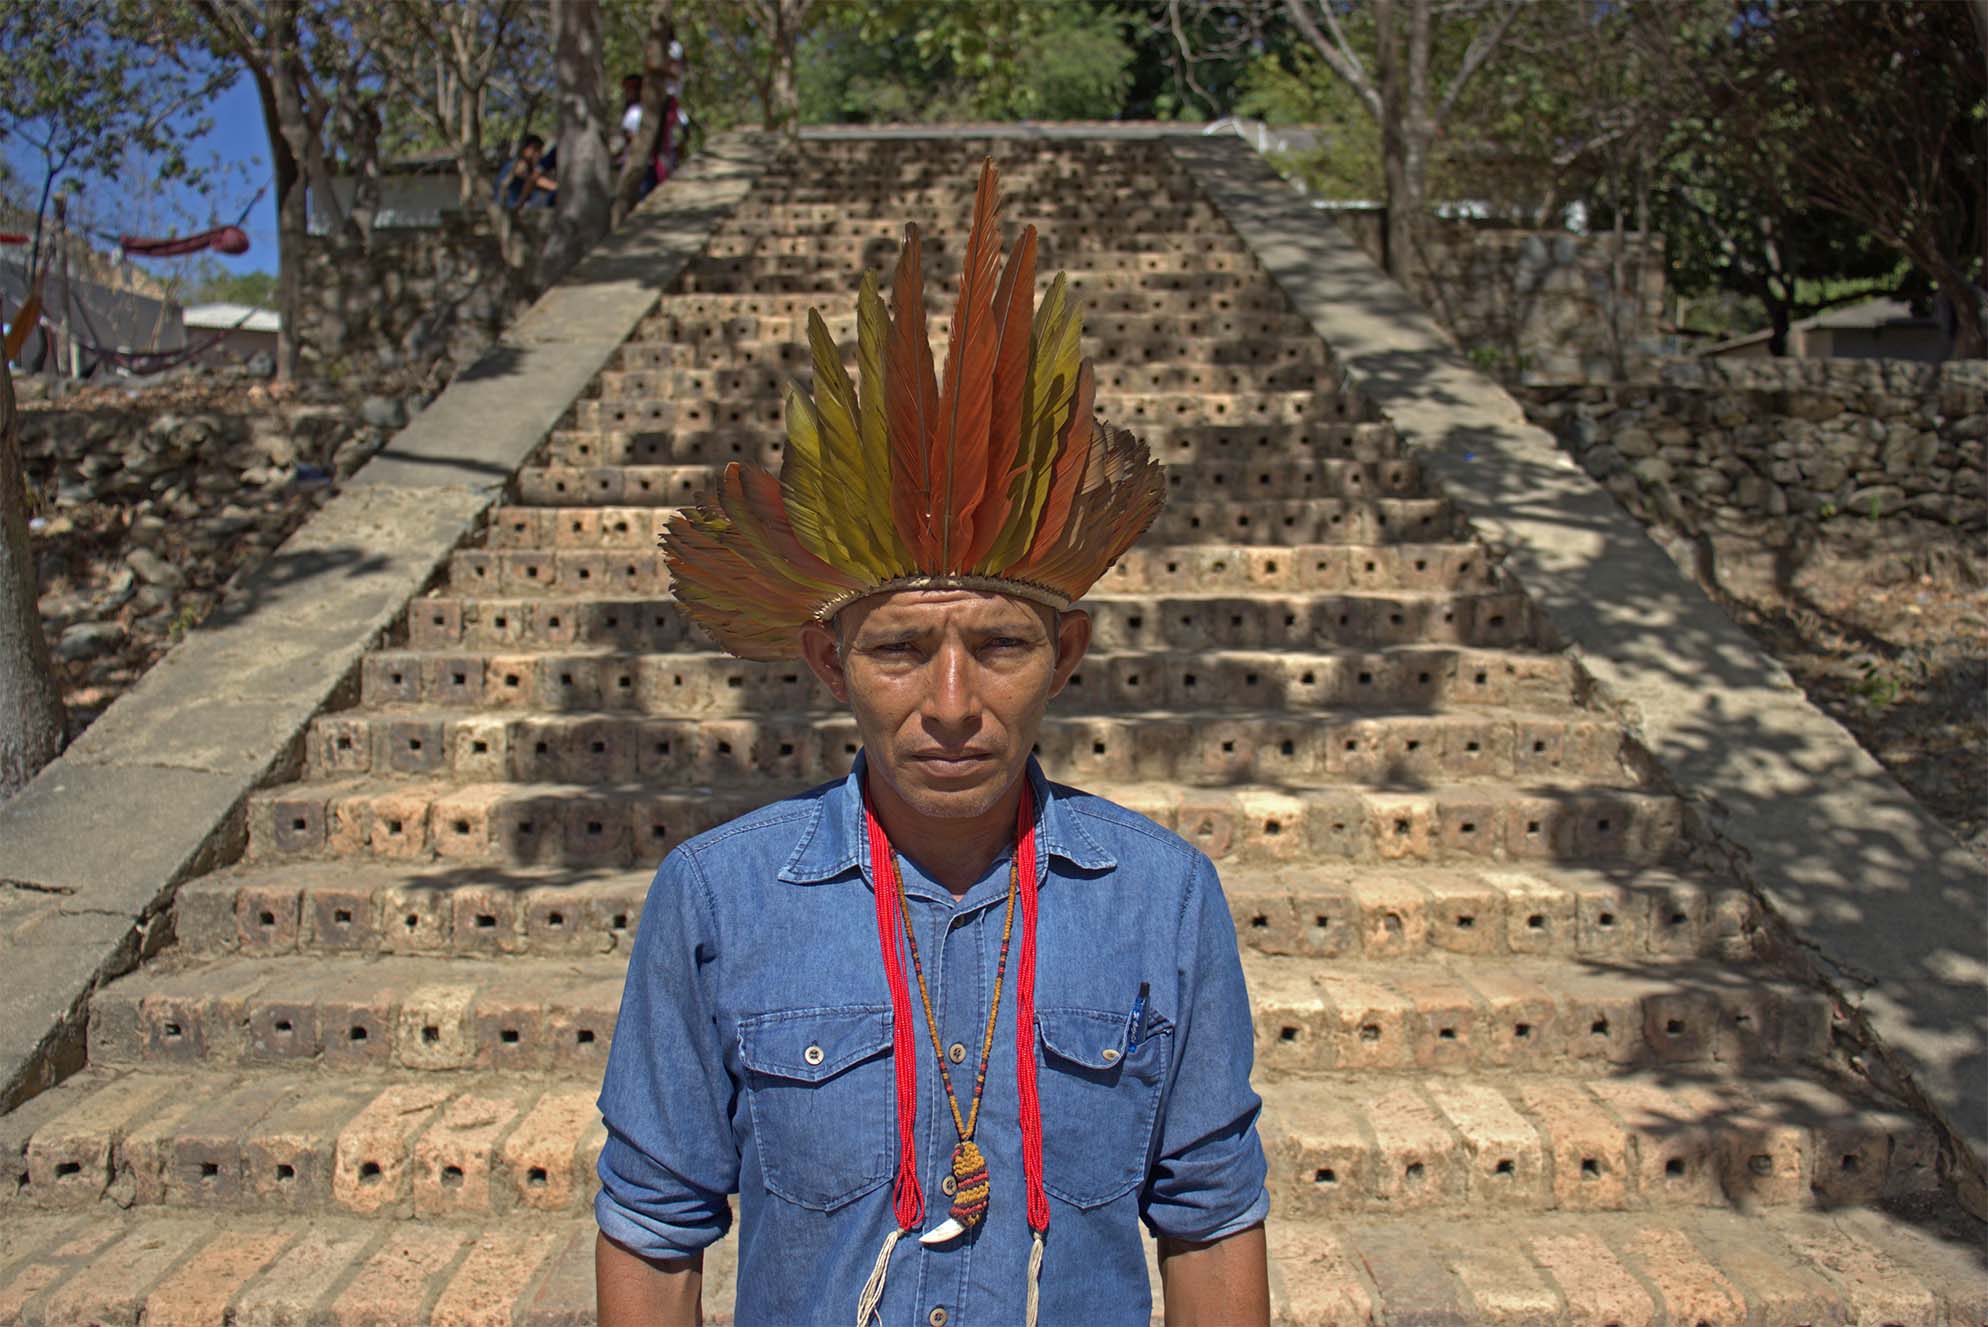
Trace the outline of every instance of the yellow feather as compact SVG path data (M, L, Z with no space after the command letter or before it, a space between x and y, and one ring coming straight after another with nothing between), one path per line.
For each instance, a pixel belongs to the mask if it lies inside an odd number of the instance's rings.
M1012 485L1013 505L1009 519L982 566L994 575L1018 561L1031 545L1046 500L1060 433L1071 406L1080 360L1081 315L1064 274L1058 273L1037 311L1023 391L1022 444L1017 454L1017 473Z
M896 523L891 500L891 452L886 407L884 356L889 337L889 317L873 273L865 270L858 298L858 426L864 471L864 485L857 497L869 509L872 527L887 532L886 546L891 559L890 575L906 574L914 570L909 549Z
M813 403L795 383L787 386L785 417L789 448L779 476L782 497L795 535L809 552L833 566L855 570L858 564L832 519L833 505L823 454L822 421Z
M808 333L814 368L814 420L819 432L823 505L821 516L831 541L849 550L853 556L847 570L881 578L894 566L887 504L882 511L880 532L865 491L869 487L857 422L855 392L835 344L817 310L809 310Z

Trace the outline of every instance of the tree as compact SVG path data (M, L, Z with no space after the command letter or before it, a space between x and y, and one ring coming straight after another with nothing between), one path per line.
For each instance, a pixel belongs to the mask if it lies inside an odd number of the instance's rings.
M466 212L486 210L507 260L522 261L512 241L509 213L498 204L491 174L491 140L505 142L526 130L539 106L546 73L543 57L546 35L539 8L522 0L371 0L348 8L353 23L378 63L390 96L386 109L389 144L399 152L433 145L451 153L458 179L458 206Z
M13 795L61 750L64 733L64 710L37 608L37 580L26 511L26 493L15 398L7 365L0 359L0 799Z
M652 0L648 23L642 39L642 77L639 125L630 142L624 145L624 159L616 183L611 222L616 228L639 201L662 135L667 99L665 85L669 75L669 48L675 39L673 0Z
M764 128L797 136L800 121L795 52L820 12L818 0L742 0L739 6L764 37L765 57L760 67L760 99L764 109Z
M309 231L311 195L337 234L363 244L371 210L342 208L332 182L334 110L342 108L342 119L362 149L355 179L377 178L377 139L376 104L366 89L376 76L349 25L338 25L335 13L294 0L190 0L213 49L238 61L255 83L271 151L272 181L276 197L279 247L278 302L282 323L278 354L279 374L294 378L300 365L295 331L301 306L301 251Z
M1041 4L1026 0L966 0L938 7L911 0L885 0L881 3L844 6L830 13L807 43L801 83L802 118L809 121L937 121L951 119L1109 119L1122 113L1135 57L1127 20L1113 10L1089 4Z
M554 228L542 256L542 273L548 282L557 281L609 228L612 204L612 179L602 89L604 59L601 7L597 0L555 0L552 9L556 108L558 117L557 196Z
M1846 218L1910 261L1945 298L1956 324L1955 355L1976 359L1988 353L1978 281L1988 218L1988 72L1969 6L1880 0L1852 5L1816 0L1783 0L1734 24L1708 68L1714 103L1731 118L1765 112L1797 139L1787 165L1791 182L1813 205Z
M1432 147L1470 84L1496 52L1523 7L1519 0L1373 0L1371 50L1365 56L1350 38L1336 0L1284 0L1292 22L1324 65L1349 84L1380 130L1387 213L1384 259L1389 274L1401 278L1416 248L1426 207L1429 165ZM1431 83L1445 72L1435 68L1439 14L1443 23L1460 25L1470 34L1438 94Z
M40 180L28 182L35 191L36 232L29 268L38 267L43 220L51 195L66 178L114 180L132 148L150 156L157 179L200 185L203 174L186 153L186 145L212 125L201 110L230 78L217 63L186 52L178 16L131 0L77 0L61 5L16 4L0 9L0 138L26 146L40 163Z

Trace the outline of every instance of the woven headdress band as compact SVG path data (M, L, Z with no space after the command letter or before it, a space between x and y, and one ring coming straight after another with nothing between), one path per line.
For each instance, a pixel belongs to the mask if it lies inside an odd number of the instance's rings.
M801 627L870 594L901 589L970 588L1017 595L1061 610L1083 595L1154 520L1163 501L1164 479L1142 441L1094 419L1092 366L1079 355L1080 316L1064 275L1057 275L1038 309L1034 302L1035 228L1027 226L1003 265L992 161L983 165L948 343L943 388L936 379L925 314L919 230L910 224L894 276L889 311L867 272L857 298L857 375L854 384L818 311L808 313L814 393L790 383L785 405L788 442L779 477L736 462L725 467L718 490L673 517L662 536L675 596L689 616L733 654L762 661L798 657Z

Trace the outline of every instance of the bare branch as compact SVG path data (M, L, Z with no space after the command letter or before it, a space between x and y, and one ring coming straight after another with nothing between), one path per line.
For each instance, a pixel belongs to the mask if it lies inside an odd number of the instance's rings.
M1505 5L1491 27L1479 31L1468 46L1459 68L1443 98L1435 117L1437 125L1446 121L1464 89L1499 47L1523 6L1519 2Z
M1354 89L1362 104L1378 123L1384 115L1379 92L1348 41L1329 0L1322 0L1318 8L1331 34L1330 40L1313 21L1303 0L1285 0L1287 10L1294 24L1321 59Z

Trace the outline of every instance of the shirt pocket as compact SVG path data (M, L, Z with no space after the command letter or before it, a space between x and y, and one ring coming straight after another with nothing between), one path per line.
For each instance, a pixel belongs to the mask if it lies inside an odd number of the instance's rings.
M746 1072L748 1108L760 1167L766 1188L778 1197L811 1210L829 1210L850 1201L891 1178L894 1149L893 1078L890 1067L891 1027L888 1009L879 1005L772 1012L741 1021L738 1028L739 1056Z
M1042 1008L1035 1013L1044 1069L1039 1077L1044 1157L1044 1190L1079 1208L1096 1207L1117 1198L1143 1184L1161 1090L1171 1053L1173 1025L1162 1017L1149 1014L1138 1046L1127 1054L1127 1013L1073 1008Z

